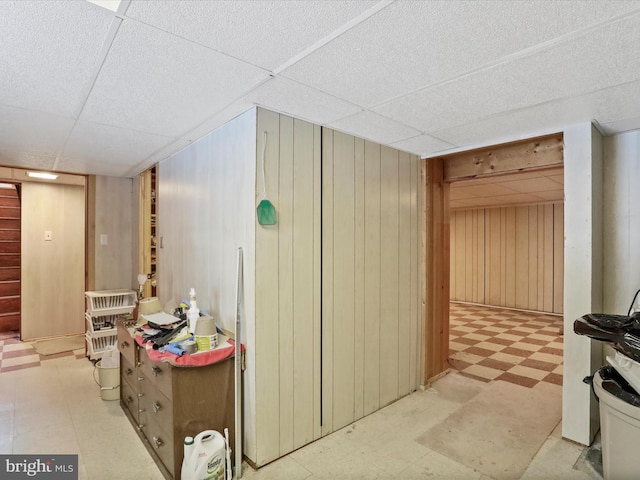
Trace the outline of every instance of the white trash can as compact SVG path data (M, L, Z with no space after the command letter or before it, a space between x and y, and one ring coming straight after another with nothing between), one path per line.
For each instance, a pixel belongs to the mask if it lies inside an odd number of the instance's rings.
M106 401L116 400L120 400L120 378L119 367L102 367L102 359L96 363L94 373L94 381L96 369L98 373L98 378L95 382L100 386L101 394L101 398Z
M612 376L617 376L624 381L612 367L605 367L594 373L593 384L595 393L599 400L600 422L601 429L603 472L604 480L612 480L638 478L639 471L638 462L638 445L640 445L640 406L636 406L623 399L624 393L617 395L606 390L603 386L603 376L607 377L609 371ZM640 396L636 395L636 399L640 402Z

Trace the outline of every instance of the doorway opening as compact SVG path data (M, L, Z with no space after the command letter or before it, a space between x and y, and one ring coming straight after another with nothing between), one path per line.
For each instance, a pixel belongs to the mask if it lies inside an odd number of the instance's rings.
M483 255L476 254L475 286L473 273L463 280L465 290L469 283L469 296L474 303L486 303L508 308L537 310L538 301L542 306L551 305L546 311L553 313L553 298L562 309L562 291L545 296L545 289L538 297L539 281L549 274L533 268L516 280L515 274L518 270L516 258L521 258L523 253L538 247L538 222L542 228L540 247L546 241L549 231L545 226L550 219L552 226L564 225L562 204L553 207L553 199L543 197L538 188L537 203L531 200L532 184L549 183L559 184L563 165L563 137L561 133L425 160L423 176L424 248L424 263L422 371L423 384L428 384L449 370L449 320L451 280L452 271L450 261L452 217L450 203L455 207L472 207L463 198L499 197L503 204L498 204L496 198L484 201L481 215L476 213L476 241L481 243ZM472 182L464 194L450 195L455 182ZM555 277L562 279L563 271L551 269L551 286ZM469 216L473 227L473 212L459 216L466 223ZM529 242L530 230L535 226L536 242ZM523 182L522 192L514 191L514 182ZM563 249L563 235L557 241Z
M461 373L485 382L501 380L531 388L541 381L562 385L562 332L564 257L564 187L563 166L506 175L491 175L478 179L452 182L450 188L450 280L449 365Z
M20 332L21 314L21 218L20 185L11 183L0 183L0 332L12 332L18 336Z

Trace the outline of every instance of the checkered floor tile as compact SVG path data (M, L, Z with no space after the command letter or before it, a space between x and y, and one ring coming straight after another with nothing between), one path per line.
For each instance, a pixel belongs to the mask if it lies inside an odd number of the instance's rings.
M532 387L539 382L545 382L562 385L563 340L561 333L563 320L561 316L450 302L450 350L449 361L450 365L464 375L486 382L501 380L528 387Z
M41 362L57 358L69 356L75 356L76 359L86 359L84 350L79 350L46 356L38 354L31 343L20 341L18 332L0 332L0 373L16 370L41 366Z

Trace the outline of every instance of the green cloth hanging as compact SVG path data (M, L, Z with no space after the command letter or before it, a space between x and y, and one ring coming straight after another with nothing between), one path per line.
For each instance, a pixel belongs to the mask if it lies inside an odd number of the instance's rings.
M262 169L263 189L263 198L257 207L257 211L258 223L261 225L275 225L277 222L277 217L274 205L267 199L265 169L265 156L267 136L267 132L265 130L263 134Z

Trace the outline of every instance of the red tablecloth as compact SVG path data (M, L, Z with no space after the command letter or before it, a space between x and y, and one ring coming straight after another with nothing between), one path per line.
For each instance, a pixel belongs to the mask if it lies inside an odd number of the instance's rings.
M150 341L143 343L143 339L140 334L136 334L135 339L139 346L145 349L150 359L156 362L167 362L174 366L181 367L194 367L207 365L216 363L234 356L235 350L235 341L230 338L220 343L215 349L204 352L197 352L193 354L184 354L181 356L158 349L153 349L153 343Z

